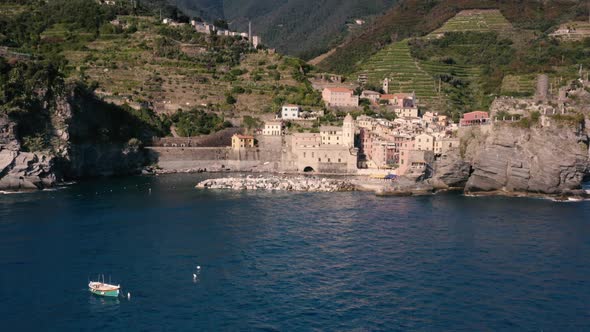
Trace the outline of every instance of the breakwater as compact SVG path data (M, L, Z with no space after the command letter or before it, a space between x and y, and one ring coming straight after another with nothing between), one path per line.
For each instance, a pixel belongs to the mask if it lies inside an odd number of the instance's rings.
M196 188L205 189L251 190L282 191L315 192L330 192L351 191L355 190L355 186L351 181L344 179L334 179L311 177L304 177L258 176L260 177L250 176L243 177L232 177L209 179L202 181L196 185Z

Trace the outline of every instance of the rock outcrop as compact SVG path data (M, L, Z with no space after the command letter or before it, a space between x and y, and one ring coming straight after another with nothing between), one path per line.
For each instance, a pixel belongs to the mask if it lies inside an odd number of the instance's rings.
M5 149L0 151L0 190L30 190L41 189L54 186L58 180L54 171L54 158L46 155L24 152L14 151Z
M471 170L471 164L461 158L459 150L452 150L447 154L440 157L434 164L434 174L432 178L427 181L436 189L449 189L464 188L470 176Z
M53 170L54 166L54 157L45 154L39 153L22 152L16 134L16 124L6 116L0 116L0 190L19 190L23 189L28 190L41 189L55 185L58 179Z
M465 191L469 193L488 192L527 193L557 195L577 193L585 176L589 172L588 137L583 130L566 126L546 128L535 127L522 129L508 124L494 125L493 130L485 132L477 128L469 129L470 132L465 133L462 160L470 165L471 173L465 185ZM464 178L466 167L462 166L461 161L457 161L448 167L442 167L435 177L458 180Z

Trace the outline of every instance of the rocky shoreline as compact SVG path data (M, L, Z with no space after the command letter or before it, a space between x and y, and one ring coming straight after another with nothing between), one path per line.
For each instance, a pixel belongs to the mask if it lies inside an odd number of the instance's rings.
M346 179L334 179L298 176L299 177L275 176L253 176L249 175L244 177L230 177L209 179L199 182L195 188L201 189L249 190L274 191L309 192L337 192L352 191L356 190L355 185L350 181Z

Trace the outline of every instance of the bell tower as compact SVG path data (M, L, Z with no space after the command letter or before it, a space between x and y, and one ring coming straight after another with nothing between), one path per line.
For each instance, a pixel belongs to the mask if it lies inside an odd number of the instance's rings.
M355 121L349 112L345 118L343 122L343 141L344 145L350 148L354 148L355 138L355 134L356 130Z

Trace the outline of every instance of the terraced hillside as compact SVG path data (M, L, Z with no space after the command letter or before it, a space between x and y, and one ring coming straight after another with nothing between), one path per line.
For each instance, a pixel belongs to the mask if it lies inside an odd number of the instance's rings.
M497 31L506 31L512 29L512 25L499 10L476 10L464 10L460 12L454 17L446 22L443 26L430 34L431 36L436 35L440 35L449 32L474 31L480 32Z
M582 21L575 22L568 22L561 25L550 35L554 37L565 40L569 40L580 41L586 38L590 37L590 22Z
M13 17L26 11L26 7L27 6L10 3L0 3L0 18L3 17Z
M407 39L390 45L373 56L359 67L359 71L350 76L353 79L362 73L366 73L370 84L380 86L384 78L388 77L391 81L389 87L390 93L401 92L415 92L419 100L431 104L435 104L441 102L443 97L438 91L437 83L433 77L419 65L419 63L412 58Z
M532 74L528 75L508 75L503 78L501 89L501 93L505 95L532 95L535 93L536 83L536 75Z
M242 55L238 65L233 66L224 62L219 63L226 53L216 53L210 50L210 40L195 33L194 41L180 41L161 34L163 27L150 17L119 17L119 20L138 29L131 33L103 33L97 39L87 43L77 43L80 47L67 48L63 53L69 61L73 76L83 76L98 83L98 92L109 101L139 105L146 102L152 104L157 112L172 113L179 109L187 110L197 106L207 106L221 111L228 117L239 117L242 113L250 114L276 111L277 104L283 101L299 102L304 105L318 104L319 95L315 99L307 95L305 85L293 78L294 67L282 56L261 51ZM52 43L68 39L66 28L59 26L47 31L45 35ZM187 26L188 36L194 33ZM184 33L180 27L179 33Z

